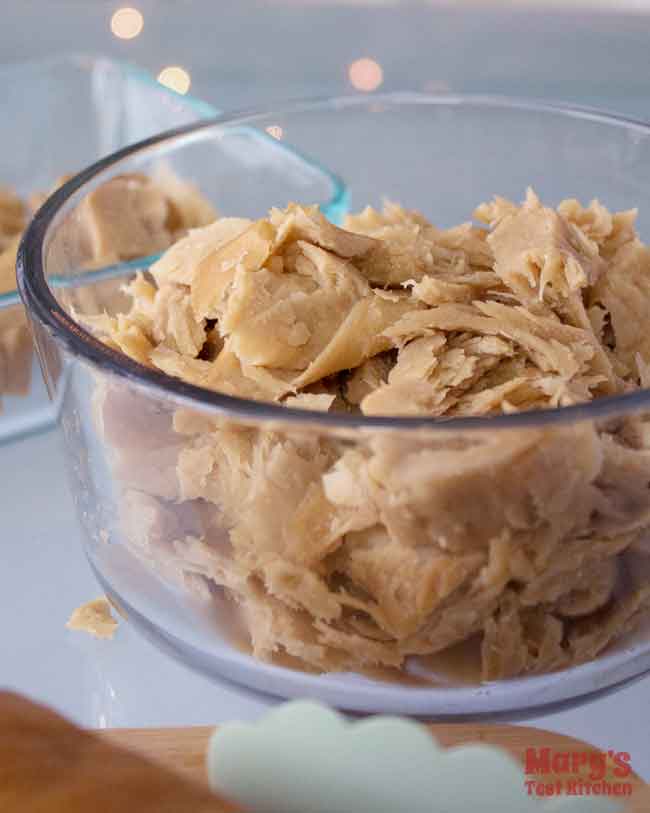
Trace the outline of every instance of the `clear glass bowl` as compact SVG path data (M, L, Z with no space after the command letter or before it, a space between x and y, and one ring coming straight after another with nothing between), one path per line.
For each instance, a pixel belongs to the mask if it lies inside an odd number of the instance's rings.
M323 447L336 457L355 451L377 462L383 473L380 485L394 505L392 518L417 545L441 551L439 541L452 540L459 529L475 535L477 548L484 551L516 518L532 526L545 511L569 515L584 481L585 442L619 426L648 418L650 394L644 391L564 409L441 422L429 419L367 417L303 411L231 397L192 386L142 366L105 346L81 325L78 314L121 309L115 273L123 277L133 270L125 267L92 281L82 277L74 250L77 206L94 188L121 172L147 170L163 157L179 173L197 182L222 214L255 217L289 202L331 201L327 212L335 221L346 207L380 206L384 196L421 211L440 227L465 220L476 204L497 194L520 200L529 184L550 204L574 196L586 201L598 196L613 210L638 206L640 236L650 239L650 127L599 113L487 98L395 94L287 105L270 112L227 117L160 136L116 154L85 171L52 196L30 226L19 253L19 288L33 323L38 350L50 394L59 403L71 481L90 563L110 598L146 635L196 670L278 696L315 696L343 708L445 716L529 713L594 696L650 671L650 625L642 624L591 662L548 674L481 684L450 663L410 661L408 681L386 674L310 674L292 662L262 663L251 657L220 586L233 544L232 532L254 533L255 545L284 553L288 527L302 522L320 538L328 528L310 523L304 494L323 485L323 472L302 464ZM274 473L263 454L255 465L255 488L234 508L220 502L236 473L254 464L246 455L262 447L292 450L284 467ZM322 176L296 171L295 152L270 149L267 127L299 153L343 178L347 188L322 189ZM178 464L207 443L210 448L198 498L180 481ZM415 459L428 461L420 492L403 502L404 485ZM527 482L543 472L544 496L536 510ZM472 473L470 449L493 456L495 464ZM650 521L650 489L634 509ZM646 584L644 555L638 552L633 573ZM247 437L248 451L233 451L233 437ZM320 632L309 622L306 634L318 645ZM364 619L343 616L343 630ZM456 469L468 472L464 481L448 477Z
M122 147L166 130L215 115L216 108L189 96L182 96L161 85L151 76L139 68L97 56L72 55L21 64L0 65L0 186L11 187L23 198L48 192L61 176L75 172ZM0 443L52 425L55 418L33 351L24 313L17 291L0 289Z

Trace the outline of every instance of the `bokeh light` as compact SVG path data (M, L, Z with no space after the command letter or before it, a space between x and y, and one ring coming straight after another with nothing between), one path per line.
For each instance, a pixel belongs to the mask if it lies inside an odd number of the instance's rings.
M366 92L370 92L375 90L380 87L383 82L383 70L380 64L375 60L368 58L360 58L351 63L348 70L348 74L350 82L355 89Z
M130 7L125 7L117 10L112 16L110 25L112 33L117 37L121 39L132 39L138 36L142 32L144 24L144 19L142 14L138 9Z
M179 66L168 66L161 70L157 78L160 83L180 94L187 93L191 85L191 76L185 69Z
M266 128L266 132L274 138L280 141L283 137L283 128L278 125L270 125Z

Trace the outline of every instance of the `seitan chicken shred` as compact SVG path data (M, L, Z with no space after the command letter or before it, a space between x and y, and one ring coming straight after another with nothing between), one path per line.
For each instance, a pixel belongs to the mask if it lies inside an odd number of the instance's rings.
M650 424L643 414L600 423L593 420L475 432L449 422L412 432L362 430L347 436L279 425L260 428L183 408L144 407L141 397L112 383L98 392L97 407L122 491L122 527L132 549L164 575L211 600L210 586L222 588L239 604L256 656L267 660L280 651L318 670L356 669L374 665L402 667L410 656L433 654L480 635L484 681L558 669L593 658L641 619L650 605L648 580L634 580L628 557L644 558L650 521ZM586 207L571 199L547 208L530 189L522 206L497 197L474 212L481 225L464 224L446 231L393 203L346 217L343 229L330 224L315 207L290 206L258 221L227 217L191 232L127 287L130 311L88 320L109 344L149 367L217 392L313 411L342 411L352 415L409 415L442 420L571 406L650 385L650 251L636 236L633 211L612 214L596 200Z
M195 186L175 176L170 169L160 166L152 177L142 174L120 175L101 185L84 199L68 222L70 243L66 250L82 267L93 268L152 254L168 248L191 227L201 226L213 221L216 216L214 208ZM0 309L0 395L25 396L29 394L32 371L32 339L24 309L17 304ZM16 257L22 233L29 219L53 191L72 176L61 176L49 193L35 193L25 202L13 191L0 185L0 296L16 289ZM168 308L168 323L164 325L165 333L175 336L182 352L190 353L196 349L191 340L199 341L198 350L203 346L206 337L193 320L185 320L182 313L183 297L176 292ZM143 359L146 354L144 348L152 349L137 326L130 325L123 339L123 351ZM86 308L95 302L94 290L91 285L78 288L77 296ZM141 302L146 301L147 291L141 285Z

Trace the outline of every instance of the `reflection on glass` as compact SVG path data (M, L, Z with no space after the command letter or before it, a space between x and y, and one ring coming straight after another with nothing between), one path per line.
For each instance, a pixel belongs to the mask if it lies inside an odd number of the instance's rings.
M283 137L283 128L278 125L271 125L265 128L267 133L278 140L281 140Z
M158 76L158 81L167 87L181 94L186 94L190 88L191 84L191 78L189 73L183 68L179 66L169 66L162 69Z

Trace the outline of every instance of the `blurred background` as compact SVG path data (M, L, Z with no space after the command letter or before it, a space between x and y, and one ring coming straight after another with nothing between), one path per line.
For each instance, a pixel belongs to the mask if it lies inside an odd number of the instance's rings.
M97 52L137 62L179 89L187 89L223 109L267 105L280 98L400 89L485 92L535 96L605 106L638 116L650 117L650 0L441 0L137 0L120 3L103 0L3 0L0 28L0 62L32 59L68 51Z

